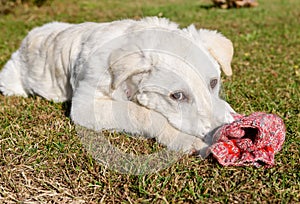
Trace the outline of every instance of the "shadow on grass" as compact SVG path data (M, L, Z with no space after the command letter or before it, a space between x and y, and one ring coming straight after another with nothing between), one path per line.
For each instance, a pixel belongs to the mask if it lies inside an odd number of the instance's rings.
M62 105L64 112L64 113L66 117L70 117L71 105L72 105L71 101L66 101L68 102L63 102Z
M202 9L204 9L208 10L213 8L217 8L217 6L213 4L205 4L198 6Z

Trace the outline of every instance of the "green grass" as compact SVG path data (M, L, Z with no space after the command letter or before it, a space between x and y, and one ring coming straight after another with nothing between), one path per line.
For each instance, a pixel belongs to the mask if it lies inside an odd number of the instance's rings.
M138 202L149 203L186 203L190 202L207 203L300 203L300 159L299 155L300 139L300 96L299 92L300 74L300 13L298 0L261 0L259 7L248 9L236 9L224 10L212 8L209 0L191 1L176 0L168 1L157 0L149 1L129 1L125 0L97 1L54 0L45 3L40 7L36 7L32 4L18 4L8 10L7 14L0 14L0 67L2 67L30 29L50 21L82 22L87 21L104 21L127 18L138 18L151 15L158 15L167 17L183 26L193 23L199 28L218 29L234 42L235 52L232 64L234 75L230 78L224 78L224 96L237 112L248 114L255 111L263 111L277 114L283 118L287 129L286 140L282 150L276 155L276 166L270 169L247 167L223 167L210 157L204 161L194 157L185 156L170 167L153 174L139 176L120 174L100 165L86 152L77 136L74 126L65 113L65 104L56 104L37 97L25 98L0 96L0 202L54 202L58 203L81 202L91 203L100 202L111 203L115 202L134 203ZM161 148L156 142L128 138L127 136L118 134L109 139L126 151L130 151L125 147L138 147L132 152L149 153Z

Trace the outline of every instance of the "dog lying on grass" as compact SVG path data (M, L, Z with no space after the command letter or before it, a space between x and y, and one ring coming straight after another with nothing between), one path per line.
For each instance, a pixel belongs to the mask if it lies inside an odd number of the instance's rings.
M70 116L75 124L98 131L105 129L111 130L124 131L134 134L141 134L147 137L156 138L159 143L166 145L169 149L189 153L196 153L201 156L206 157L206 150L211 144L211 131L222 125L233 121L231 114L232 108L223 100L218 97L221 83L220 74L222 69L226 75L231 75L231 62L233 54L233 47L231 41L215 31L210 31L203 29L197 30L193 25L179 30L178 25L168 20L154 17L149 17L138 21L130 20L124 20L107 23L91 23L73 24L53 22L31 30L23 41L20 48L15 52L0 73L0 91L7 96L16 95L26 97L30 95L37 95L56 102L71 101L71 111Z

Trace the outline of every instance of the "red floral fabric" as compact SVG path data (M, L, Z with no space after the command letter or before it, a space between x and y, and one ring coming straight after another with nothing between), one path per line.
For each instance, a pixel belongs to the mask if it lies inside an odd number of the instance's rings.
M257 112L247 116L237 114L233 114L235 121L229 124L222 126L214 135L214 143L209 150L222 166L227 166L231 165L234 166L248 166L252 165L259 167L265 163L265 167L272 167L274 164L274 154L281 150L285 137L285 126L282 119L276 115Z

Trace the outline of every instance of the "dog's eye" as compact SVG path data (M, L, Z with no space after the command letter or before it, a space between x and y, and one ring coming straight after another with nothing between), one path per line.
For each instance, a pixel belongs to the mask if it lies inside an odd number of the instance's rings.
M210 85L211 89L214 89L216 86L218 82L218 79L215 78L210 80Z
M186 99L186 97L183 92L175 92L170 94L171 99L178 101L181 101Z

